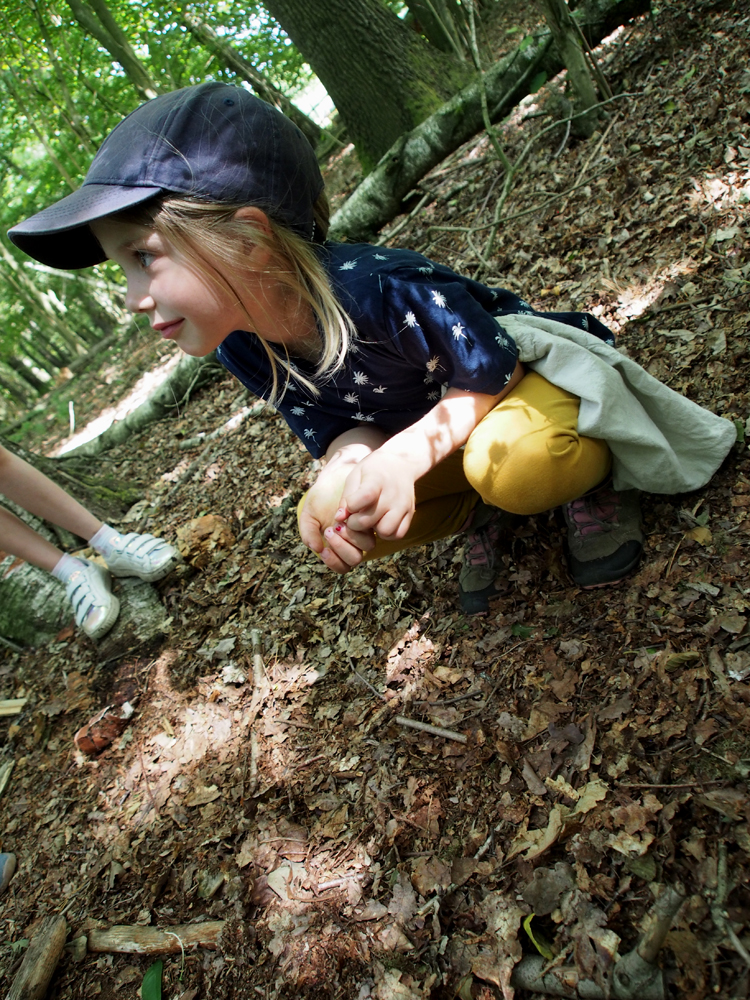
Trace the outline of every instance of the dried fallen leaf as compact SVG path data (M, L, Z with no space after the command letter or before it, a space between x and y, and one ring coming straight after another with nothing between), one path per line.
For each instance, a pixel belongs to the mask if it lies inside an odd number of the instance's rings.
M75 733L74 742L77 748L84 753L91 755L102 751L124 732L134 712L133 706L128 702L120 706L108 706L95 716L83 727Z

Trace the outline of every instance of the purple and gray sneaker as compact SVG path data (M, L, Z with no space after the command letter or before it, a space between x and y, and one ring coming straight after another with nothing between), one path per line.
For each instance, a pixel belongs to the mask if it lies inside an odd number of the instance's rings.
M643 549L644 536L641 527L640 507L636 490L617 492L607 483L599 488L563 506L563 514L568 527L567 542L569 569L574 582L584 590L618 583L637 566Z

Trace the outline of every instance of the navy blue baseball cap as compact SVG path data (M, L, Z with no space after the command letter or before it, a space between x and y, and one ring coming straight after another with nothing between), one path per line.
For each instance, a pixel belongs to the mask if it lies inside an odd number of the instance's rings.
M80 189L12 228L7 235L16 246L41 263L55 268L76 269L103 262L107 257L89 228L89 223L167 194L205 201L256 205L273 219L310 240L314 234L313 207L324 186L314 149L301 131L278 110L241 88L212 81L162 95L140 106L120 122L103 142Z

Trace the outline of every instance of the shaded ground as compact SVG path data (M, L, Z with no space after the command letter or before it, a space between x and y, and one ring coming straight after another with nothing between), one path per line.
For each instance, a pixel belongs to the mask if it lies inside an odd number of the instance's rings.
M453 998L511 996L507 975L520 956L547 947L591 978L604 979L614 954L632 949L663 886L682 887L688 899L660 955L677 997L748 996L750 693L747 574L750 482L746 447L739 444L708 488L687 497L643 497L647 549L639 573L620 588L583 593L571 585L564 564L561 527L554 513L520 521L502 547L501 595L487 619L466 619L455 610L460 537L332 578L296 540L293 505L316 472L279 417L267 410L210 441L194 440L254 403L229 376L198 395L182 413L106 456L107 469L144 483L145 497L122 526L181 538L188 563L158 587L168 616L163 643L114 659L70 630L36 653L0 652L0 698L28 697L22 716L0 720L0 764L15 763L0 801L1 849L17 853L20 868L0 906L0 987L7 991L24 946L44 916L65 909L72 941L99 927L225 920L220 948L164 957L165 997ZM396 241L521 294L539 309L588 308L614 328L627 352L674 388L745 426L748 414L750 132L749 15L738 4L661 7L655 18L624 29L608 46L603 66L613 89L630 91L590 143L571 147L562 125L534 145L505 208L494 252L483 252L502 176L486 139L476 139L434 171L415 198L433 192L414 220L395 220ZM67 950L49 995L60 998L133 996L151 959L86 951ZM99 757L74 751L71 737L100 707L135 700L133 723ZM529 100L500 138L511 160L545 124L545 106ZM76 390L80 414L113 388L82 377ZM450 729L462 742L406 728L396 716ZM139 366L156 350L143 337ZM203 536L187 525L202 514Z

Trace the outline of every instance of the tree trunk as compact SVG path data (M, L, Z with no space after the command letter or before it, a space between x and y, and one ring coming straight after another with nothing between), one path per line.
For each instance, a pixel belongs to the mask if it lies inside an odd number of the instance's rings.
M483 128L480 83L474 82L441 107L439 111L399 139L333 217L330 232L331 239L369 240L401 210L402 201L426 173L462 144ZM532 44L521 47L490 68L484 78L491 118L494 122L505 116L528 92L529 85L536 73L543 69L549 79L563 69L560 58L553 48L550 31L541 31ZM617 26L649 10L649 0L592 0L576 12L577 20L592 45L596 44Z
M141 98L146 101L158 95L160 89L151 78L148 72L135 53L126 36L115 20L104 0L91 0L87 3L82 0L66 0L74 17L84 30L98 40L100 43L121 66Z
M410 29L379 0L266 0L265 6L290 36L328 91L354 143L364 170L370 170L399 137L430 115L471 76L468 68L432 46Z
M252 87L261 99L281 110L306 136L315 149L323 133L321 127L301 111L279 90L256 69L230 44L218 36L211 27L184 11L181 15L184 25L203 47L214 53L222 63Z
M580 37L565 0L541 0L547 23L554 39L554 43L567 70L568 80L577 98L575 105L577 111L585 111L593 107L598 101L596 90L590 74L580 42ZM591 111L576 118L572 123L573 133L582 138L589 138L597 126L598 118L596 111Z
M42 393L48 388L47 384L38 378L31 369L26 366L18 359L14 357L10 357L5 360L6 365L10 368L37 393Z
M406 0L411 24L426 37L431 44L442 51L450 53L463 61L466 57L467 50L463 33L465 22L462 11L455 0Z

